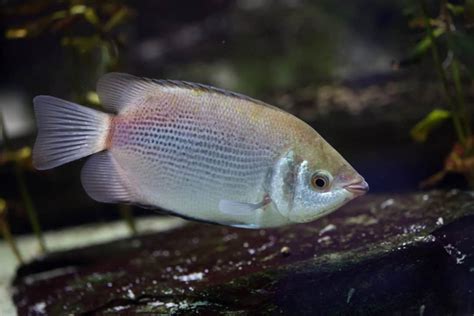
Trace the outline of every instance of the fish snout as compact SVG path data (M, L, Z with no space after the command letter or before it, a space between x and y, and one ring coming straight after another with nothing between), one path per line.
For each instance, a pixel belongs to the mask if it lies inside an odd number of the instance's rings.
M367 182L362 178L363 179L358 179L358 180L348 184L344 186L345 189L354 194L357 196L363 195L369 191L369 186Z

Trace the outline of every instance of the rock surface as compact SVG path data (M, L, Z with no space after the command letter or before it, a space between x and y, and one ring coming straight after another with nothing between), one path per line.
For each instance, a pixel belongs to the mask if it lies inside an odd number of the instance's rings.
M136 313L197 314L221 313L234 315L253 314L281 314L288 315L393 313L424 315L473 313L474 309L474 193L453 191L447 192L436 191L430 193L390 195L368 195L357 200L338 211L313 223L266 230L248 230L194 223L168 232L121 240L101 245L51 254L20 268L13 285L14 299L20 315L53 315L76 314L94 315L110 312L127 315Z

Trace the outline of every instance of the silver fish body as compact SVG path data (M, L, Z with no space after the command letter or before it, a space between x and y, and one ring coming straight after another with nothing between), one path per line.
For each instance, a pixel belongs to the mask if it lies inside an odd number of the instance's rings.
M160 208L185 217L241 227L269 227L312 220L333 210L368 189L365 181L320 135L299 119L277 108L247 97L215 88L190 83L139 78L130 75L113 73L103 77L98 84L98 93L102 102L112 114L106 114L52 97L42 96L36 98L35 103L39 132L34 152L34 163L40 169L47 169L92 154L82 171L82 181L85 189L92 198L104 202L126 202ZM329 174L317 176L332 185L320 191L312 181L317 173L323 171Z

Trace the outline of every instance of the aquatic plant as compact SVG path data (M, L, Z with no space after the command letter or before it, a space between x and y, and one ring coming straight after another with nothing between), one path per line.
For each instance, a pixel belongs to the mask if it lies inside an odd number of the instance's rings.
M7 218L7 202L3 199L0 198L0 235L4 238L6 242L10 247L13 253L17 259L19 263L23 263L24 262L21 254L16 244L16 242L10 230L10 229Z
M417 44L409 57L405 62L411 62L419 59L430 51L441 89L443 91L446 108L435 108L410 131L414 141L425 142L428 138L429 134L443 122L450 119L455 129L457 140L445 161L443 169L421 183L421 187L433 186L443 179L447 173L459 173L464 175L471 187L474 187L474 140L471 127L471 114L464 95L463 86L472 81L474 77L474 38L472 32L474 20L474 0L467 0L462 4L454 4L445 0L439 2L439 15L433 19L429 13L429 7L426 0L419 0L420 7L419 14L411 22L411 26L424 29L425 35Z
M119 211L122 218L124 220L128 227L130 231L135 236L138 232L136 227L136 223L134 218L132 208L130 205L122 204L123 205L119 205Z
M61 45L65 52L65 57L61 68L65 71L71 85L73 97L78 101L83 102L99 77L117 65L119 47L125 43L126 35L121 28L133 15L133 11L121 1L111 0L94 2L78 0L59 1L55 0L46 0L42 1L27 1L17 5L11 6L2 10L7 26L4 36L9 40L24 40L42 36L54 39Z
M133 10L121 1L111 0L94 2L78 0L59 1L55 0L45 0L43 1L28 1L2 9L2 13L5 17L8 25L4 34L5 38L12 40L25 40L43 36L47 36L55 38L65 51L65 63L71 63L61 68L68 72L64 75L70 78L71 86L71 98L77 102L84 103L97 107L101 106L97 95L94 91L94 84L100 76L116 67L119 61L119 47L126 43L126 35L121 28L134 14ZM39 225L34 212L31 212L32 204L28 194L22 170L19 165L15 165L15 171L17 176L19 189L22 195L35 232L40 240L42 240ZM132 233L136 233L133 216L130 206L119 207L120 213Z
M41 252L44 253L47 251L46 245L44 240L41 227L38 218L37 212L35 208L25 180L23 168L24 161L31 161L31 148L27 147L24 147L18 150L12 150L10 147L10 141L7 133L6 132L5 125L3 119L0 113L0 129L4 147L2 154L2 158L0 161L3 163L13 163L13 167L15 172L15 176L17 183L17 188L20 193L23 204L34 233L38 241L39 247ZM8 243L12 244L6 219L5 217L2 221L3 229L3 234Z

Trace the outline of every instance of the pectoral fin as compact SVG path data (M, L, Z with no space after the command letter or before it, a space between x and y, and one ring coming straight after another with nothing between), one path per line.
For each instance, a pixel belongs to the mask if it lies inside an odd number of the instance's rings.
M236 215L249 215L271 202L270 198L266 196L260 203L248 203L231 200L221 200L219 203L219 211L225 214Z

